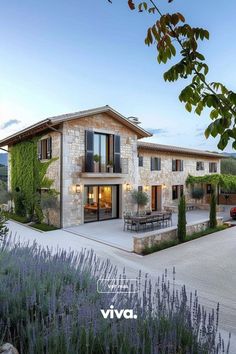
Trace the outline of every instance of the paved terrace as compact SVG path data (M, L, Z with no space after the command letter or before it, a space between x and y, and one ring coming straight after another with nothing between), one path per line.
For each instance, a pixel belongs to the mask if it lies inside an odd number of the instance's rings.
M136 232L127 231L123 231L124 220L120 219L116 219L114 220L110 220L90 223L72 227L64 229L66 231L92 240L112 246L129 252L133 252L133 236L142 234L141 232L137 234ZM187 223L191 223L204 221L209 218L209 211L205 210L195 210L186 212L187 219ZM229 213L230 207L225 205L224 212L218 212L217 215L219 217L223 217L224 221L229 220L230 218ZM177 226L177 222L178 214L173 212L172 219L172 226ZM162 228L158 230L166 230L169 228Z

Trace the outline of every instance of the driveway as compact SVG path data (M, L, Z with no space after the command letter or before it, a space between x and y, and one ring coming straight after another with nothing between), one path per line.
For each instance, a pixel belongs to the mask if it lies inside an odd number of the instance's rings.
M171 275L174 266L177 274L176 279L177 285L181 285L185 284L188 290L193 290L197 289L200 302L208 308L216 307L218 301L220 304L220 330L232 332L232 340L231 353L236 353L236 255L236 228L233 227L217 233L171 248L162 251L145 257L140 256L120 250L116 248L76 235L61 230L43 233L28 228L12 221L9 221L9 228L13 234L17 233L18 237L23 241L32 242L35 240L42 246L47 246L53 249L60 248L79 251L83 248L93 248L99 257L108 258L122 271L125 266L127 275L131 277L137 276L139 269L150 274L153 280L162 274L166 268Z

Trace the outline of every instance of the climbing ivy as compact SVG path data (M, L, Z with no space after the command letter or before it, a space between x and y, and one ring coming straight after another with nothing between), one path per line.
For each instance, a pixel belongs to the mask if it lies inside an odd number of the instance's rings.
M186 180L186 186L191 185L204 183L207 184L218 185L228 190L235 190L236 188L236 177L235 175L217 174L208 174L210 175L199 176L195 176L189 175Z
M11 147L11 187L13 194L15 205L15 214L26 215L31 219L35 213L40 220L42 217L42 211L40 205L40 199L39 190L42 188L50 188L54 181L45 176L49 165L56 159L52 159L43 163L38 160L37 149L37 143L40 138L33 138L33 139L21 142Z

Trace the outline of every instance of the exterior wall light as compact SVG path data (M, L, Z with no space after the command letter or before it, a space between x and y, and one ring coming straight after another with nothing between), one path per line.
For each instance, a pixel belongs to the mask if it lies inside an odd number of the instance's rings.
M131 185L128 183L126 183L126 191L131 191Z
M77 184L76 185L76 189L75 187L76 193L81 193L81 185Z
M147 185L145 186L144 187L144 191L147 192L149 191L149 186Z
M166 184L163 184L162 187L162 189L166 189L167 188Z

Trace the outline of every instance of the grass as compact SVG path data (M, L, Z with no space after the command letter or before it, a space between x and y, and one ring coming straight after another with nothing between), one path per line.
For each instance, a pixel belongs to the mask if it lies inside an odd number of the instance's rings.
M4 213L7 219L11 219L18 222L23 223L24 223L24 224L29 222L28 218L25 216L20 216L12 213L6 212Z
M31 225L30 226L32 227L39 230L44 231L49 231L58 230L58 228L52 225L50 225L43 223L36 223Z
M179 244L182 244L177 240L172 240L168 241L163 241L162 243L154 245L150 247L147 247L143 250L142 255L147 255L156 252L175 246ZM199 238L216 232L221 231L229 227L226 225L220 225L222 226L218 226L215 228L208 228L205 230L194 233L192 235L188 235L183 243L194 240Z

